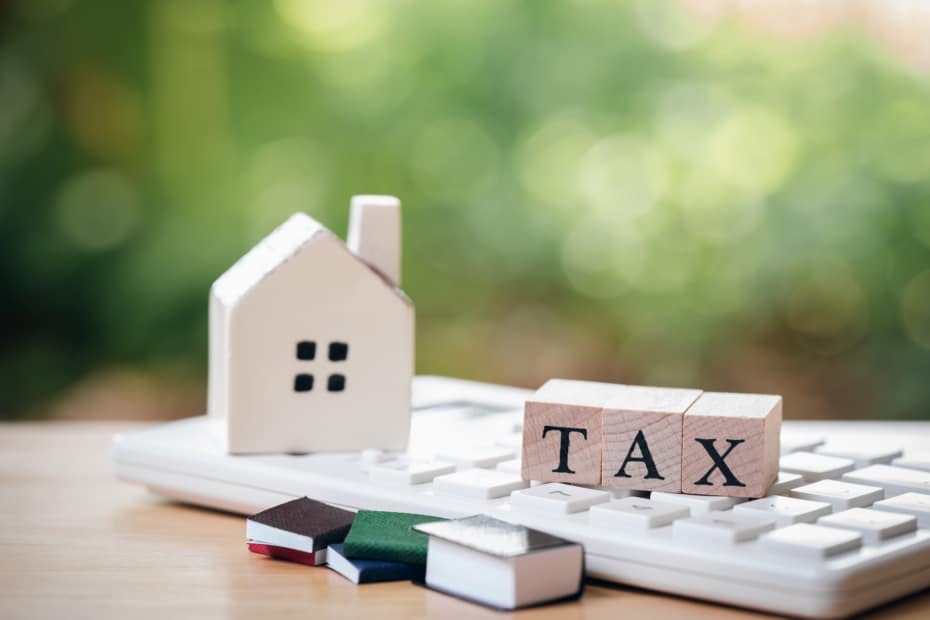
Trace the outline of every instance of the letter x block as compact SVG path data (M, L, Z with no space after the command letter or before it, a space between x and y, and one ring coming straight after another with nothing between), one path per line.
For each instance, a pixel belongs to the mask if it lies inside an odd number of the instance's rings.
M602 461L602 406L611 390L617 386L593 382L551 379L525 402L523 436L522 467L522 479L595 485L600 484Z
M782 397L775 395L720 393L703 393L684 415L682 442L682 493L755 498L764 496L768 488L777 478L780 445L779 440L782 415Z
M682 430L685 411L702 395L702 390L619 385L605 403L603 410L603 456L602 485L614 488L670 492L677 493L681 491Z

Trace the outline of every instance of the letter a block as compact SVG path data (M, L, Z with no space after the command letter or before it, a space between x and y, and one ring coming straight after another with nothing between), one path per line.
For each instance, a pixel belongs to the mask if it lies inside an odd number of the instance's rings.
M552 379L545 384L525 402L521 478L528 480L596 485L600 484L602 461L602 406L609 392L617 386L593 382Z
M703 393L684 415L682 442L682 492L692 494L756 498L762 497L777 477L780 444L779 438L782 415L782 397L775 395L720 393Z
M682 429L685 411L703 394L701 390L618 385L603 406L603 456L602 485L615 488L638 490L677 492L681 492Z

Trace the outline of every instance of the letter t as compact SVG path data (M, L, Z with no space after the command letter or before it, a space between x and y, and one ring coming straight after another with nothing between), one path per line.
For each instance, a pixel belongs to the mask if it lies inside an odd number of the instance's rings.
M587 439L587 429L583 428L576 428L545 425L543 430L542 437L544 439L549 431L556 431L560 433L559 463L557 468L551 471L555 473L566 473L573 474L577 472L570 469L568 465L568 458L570 443L570 436L572 432L580 433L585 440Z

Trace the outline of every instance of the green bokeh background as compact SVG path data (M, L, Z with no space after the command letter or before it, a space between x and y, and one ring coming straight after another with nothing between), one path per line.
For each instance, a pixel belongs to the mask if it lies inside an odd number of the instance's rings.
M673 2L493 2L164 0L156 2L34 0L0 5L0 416L171 417L200 413L205 395L207 291L213 279L293 211L307 211L342 236L352 193L388 193L404 201L404 288L417 304L417 371L534 387L551 376L785 394L787 417L930 419L930 79L885 51L854 22L802 37L776 37L732 15L710 20Z

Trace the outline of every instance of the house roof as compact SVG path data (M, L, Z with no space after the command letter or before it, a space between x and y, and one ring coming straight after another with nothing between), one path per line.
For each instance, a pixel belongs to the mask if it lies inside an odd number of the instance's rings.
M291 216L244 255L216 280L211 289L211 294L226 306L240 299L275 269L300 252L303 247L324 235L336 236L319 222L305 213L298 212ZM362 265L370 270L403 301L409 304L410 299L375 267L351 252L346 247L346 251Z

